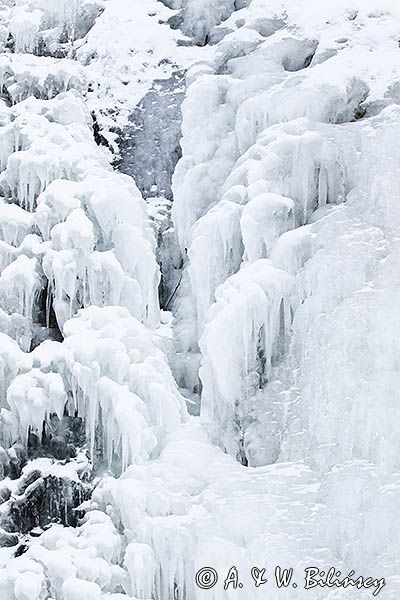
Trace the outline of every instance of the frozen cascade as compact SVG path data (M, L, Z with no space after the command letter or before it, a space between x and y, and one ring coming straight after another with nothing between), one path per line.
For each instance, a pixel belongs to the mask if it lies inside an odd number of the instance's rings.
M80 308L93 304L102 306L106 304L131 306L135 316L142 318L151 326L155 326L158 313L157 290L159 275L153 252L154 241L150 227L146 222L145 206L132 180L121 175L114 174L92 140L88 127L89 117L76 92L66 92L53 100L45 101L28 99L11 109L10 123L5 125L3 161L6 167L1 175L1 186L7 202L17 202L23 210L33 214L32 225L39 230L42 238L32 238L31 279L30 288L20 289L23 273L18 277L18 265L27 260L27 248L13 250L16 258L1 275L7 288L5 293L12 298L2 309L31 316L41 277L46 276L59 328ZM134 236L135 252L127 254L124 243L127 236L134 231L139 234ZM70 105L78 122L71 123ZM116 202L110 206L110 198L118 193ZM32 112L31 118L27 120L27 112Z
M284 352L290 328L292 308L290 301L293 290L293 277L277 269L265 258L244 267L239 273L228 279L226 285L218 287L215 303L210 309L204 335L200 341L201 352L204 357L200 374L203 384L202 409L202 419L210 426L217 429L213 436L232 454L240 457L243 452L244 419L248 419L252 412L253 397L258 389L262 389L270 378L272 368ZM234 325L230 325L233 317Z
M400 159L396 151L400 131L399 9L392 0L337 0L327 5L313 0L8 0L0 7L0 594L5 600L229 600L241 592L224 589L221 579L235 564L247 598L279 600L283 592L272 586L255 588L250 568L292 565L297 575L312 564L387 580L381 597L399 600L400 542L398 421ZM288 599L367 600L372 589L285 589ZM111 168L122 132L138 127L122 168L128 175ZM195 571L213 565L221 577L216 586L206 592L195 585ZM201 407L190 407L190 399L201 395ZM157 297L163 268L162 308Z
M152 222L157 240L157 260L160 266L161 278L159 293L161 306L167 307L180 280L182 260L171 219L171 205L173 198L171 187L172 174L181 155L180 143L181 131L181 106L184 96L184 71L176 71L168 79L156 80L152 88L144 97L129 117L129 123L124 127L118 143L120 159L117 164L119 170L133 177L148 205L148 213Z

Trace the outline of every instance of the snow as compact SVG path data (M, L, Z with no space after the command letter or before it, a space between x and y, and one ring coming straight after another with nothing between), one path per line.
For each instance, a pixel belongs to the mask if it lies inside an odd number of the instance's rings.
M399 347L399 224L399 7L391 0L336 0L328 5L312 0L258 0L211 2L207 0L104 0L17 0L0 6L1 82L0 128L0 464L0 535L19 544L0 551L0 596L7 599L172 600L227 600L241 593L223 589L222 577L236 564L244 585L242 597L277 599L283 594L272 585L256 588L250 576L252 567L266 568L270 580L272 565L293 566L297 577L310 564L386 579L385 598L399 597ZM76 512L77 527L54 522L62 507L54 506L45 526L28 532L13 521L20 509L40 513L40 498L34 495L37 474L43 479L93 486ZM138 109L143 113L135 168L150 202L146 203L133 179L110 166L122 131L132 126L132 114ZM153 167L157 138L168 156L174 152L179 126L163 131L164 94L175 95L174 119L183 94L181 159ZM319 589L311 594L317 600L370 599L372 590ZM42 439L61 432L77 453L62 459L50 454ZM195 573L207 564L219 571L219 584L206 592L195 585ZM287 597L299 600L311 595L300 586L286 589ZM161 273L162 266L162 308L158 296Z
M0 205L0 219L1 237L4 242L9 245L16 246L20 245L30 230L32 225L32 215L14 204L7 204L3 201Z
M40 277L37 272L37 262L36 258L29 258L25 255L20 255L16 259L3 270L0 276L0 297L3 310L11 314L15 313L20 314L24 317L33 318L34 305L40 290L41 284Z
M115 464L116 470L124 470L128 465L147 460L165 444L166 436L177 429L185 416L184 405L163 354L155 345L145 327L132 317L125 308L92 308L81 311L78 317L66 323L64 328L65 340L62 344L55 342L45 342L29 355L20 354L15 363L20 372L7 387L8 412L17 426L14 437L26 444L28 429L40 436L42 423L55 414L61 419L65 410L86 418L87 436L91 457L94 451L96 429L100 428L105 459L109 467ZM17 347L9 341L5 356L5 376Z
M208 0L201 0L199 1L189 0L173 1L163 0L166 5L172 4L171 8L180 8L183 21L182 31L194 39L198 45L206 44L212 28L226 19L239 7L233 0L222 0L217 4Z
M93 304L101 305L110 304L128 306L138 318L142 318L151 326L155 326L158 313L157 297L158 271L153 252L154 239L146 218L146 208L131 178L114 174L92 140L87 111L75 91L59 94L54 100L42 101L29 99L10 109L10 122L5 124L3 163L7 166L1 175L1 184L9 202L16 200L20 207L5 203L2 212L10 220L9 228L17 219L30 225L26 233L36 224L46 242L32 249L33 256L26 258L27 248L10 249L7 267L0 276L6 298L1 307L8 313L12 311L32 318L33 305L42 286L40 280L43 271L49 281L59 328L80 308ZM135 240L134 253L126 251L126 238L131 235ZM8 233L4 241L17 243Z
M84 36L91 27L103 7L102 1L86 0L32 0L28 3L24 0L17 0L15 6L11 8L8 17L8 30L14 39L16 52L32 52L40 50L50 52L57 52L64 45L70 43ZM61 41L66 38L65 42Z
M55 373L41 373L38 369L33 369L28 373L22 374L15 378L7 391L7 401L11 411L17 420L20 429L16 438L22 440L26 445L27 441L29 427L35 431L40 432L43 422L49 414L54 413L61 419L66 401L66 394L61 376Z
M50 99L63 92L73 89L83 92L86 86L84 70L74 61L66 59L58 60L48 57L38 57L28 54L17 54L13 56L2 55L0 66L0 83L14 103L19 102L31 96L46 99Z
M157 0L136 1L128 3L124 0L114 0L105 4L105 10L88 33L85 43L77 51L77 58L86 68L87 77L92 83L92 90L88 95L87 102L90 110L95 110L107 140L115 150L117 138L115 127L122 128L128 124L128 118L131 111L153 86L155 80L167 80L180 68L187 68L197 57L204 56L207 49L191 48L176 45L179 39L190 41L180 32L169 28L168 20L176 14Z

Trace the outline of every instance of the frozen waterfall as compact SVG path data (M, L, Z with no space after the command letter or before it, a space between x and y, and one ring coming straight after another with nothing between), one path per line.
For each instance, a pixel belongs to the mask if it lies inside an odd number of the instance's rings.
M398 600L400 593L400 317L400 153L400 8L395 0L123 0L1 0L0 13L0 597L5 600L275 600L366 600L377 596ZM294 569L286 583L278 585L276 568ZM309 568L319 573L311 586Z

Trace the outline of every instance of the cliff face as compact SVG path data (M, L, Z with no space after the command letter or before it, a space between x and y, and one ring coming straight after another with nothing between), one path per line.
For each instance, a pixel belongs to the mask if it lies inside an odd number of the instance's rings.
M400 10L391 0L336 0L329 5L311 0L259 0L212 2L208 0L6 0L0 7L0 562L0 596L6 600L89 599L191 600L241 598L281 598L282 591L271 583L275 566L293 567L297 585L286 588L287 598L327 600L326 586L303 588L304 568L311 566L387 581L382 595L391 600L399 598L400 517L399 434L399 254ZM372 589L334 586L328 599L367 599ZM196 571L211 565L221 578L207 591L198 586ZM224 590L223 581L235 564L244 590ZM265 569L268 582L256 588L251 568Z

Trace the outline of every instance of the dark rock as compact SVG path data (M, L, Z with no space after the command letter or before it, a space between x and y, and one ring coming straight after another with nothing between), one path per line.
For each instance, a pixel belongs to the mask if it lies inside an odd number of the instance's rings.
M0 504L2 504L10 499L11 495L11 491L8 487L4 487L0 489Z
M91 485L80 482L52 476L38 478L27 487L24 494L11 502L8 514L8 528L23 533L27 533L38 527L43 528L50 523L57 522L67 526L76 526L78 522L78 516L75 510L81 503L90 498L91 492Z
M14 555L16 557L18 557L24 554L29 548L30 547L26 544L21 544L17 549Z
M11 547L16 546L19 542L19 538L17 534L7 532L2 529L0 529L0 547Z

